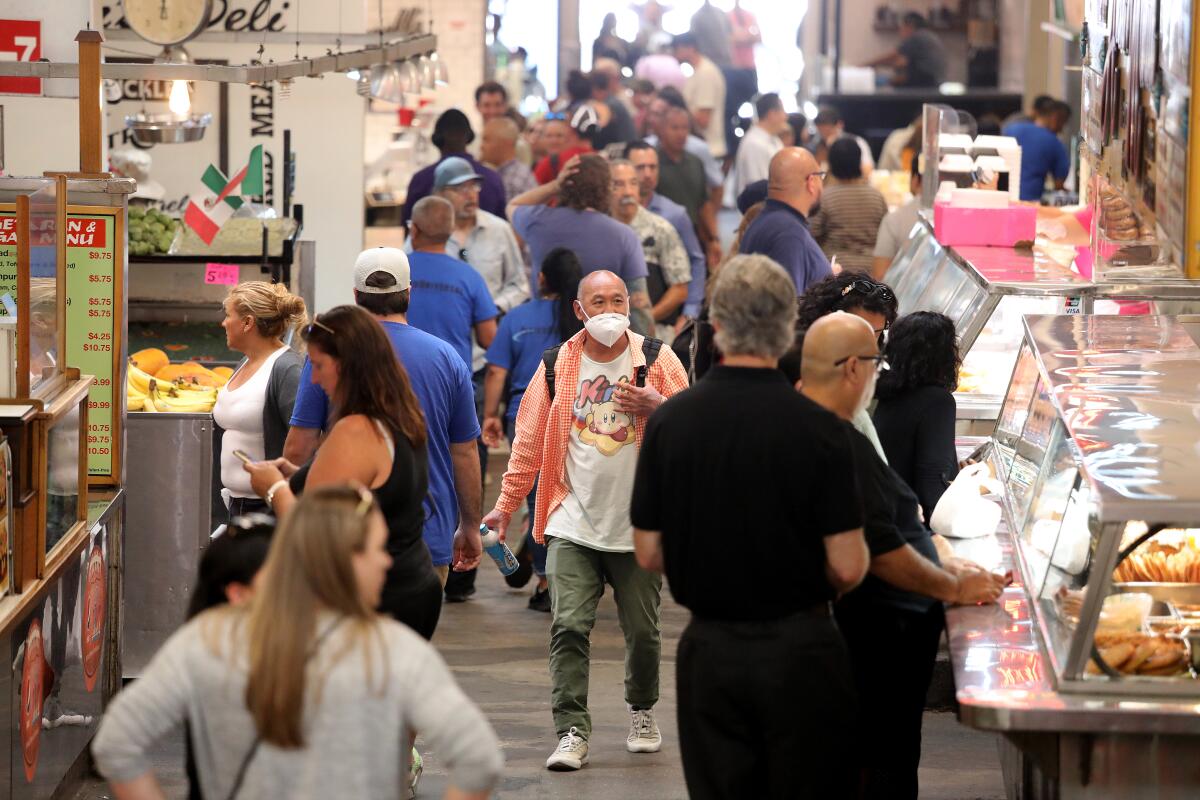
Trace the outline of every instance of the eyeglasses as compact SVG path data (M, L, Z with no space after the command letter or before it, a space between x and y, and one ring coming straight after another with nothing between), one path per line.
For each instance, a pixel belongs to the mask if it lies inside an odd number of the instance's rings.
M881 352L885 349L889 339L889 329L886 325L884 328L876 329L875 332L877 335L877 342Z
M865 361L876 361L876 374L890 370L890 364L883 354L871 355L848 356L834 362L835 367L843 365L853 358Z
M315 328L319 328L332 335L336 335L336 332L329 326L321 322L315 315L311 323L305 330L305 336L311 335L311 334Z
M566 121L567 117L565 113L559 112L550 112L541 117L545 121Z
M827 171L816 171L809 174L806 178L815 176L820 178L823 183L828 173Z

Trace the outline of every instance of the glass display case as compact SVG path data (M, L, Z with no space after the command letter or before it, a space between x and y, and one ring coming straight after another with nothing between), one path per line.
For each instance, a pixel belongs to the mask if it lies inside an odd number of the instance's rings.
M906 247L897 255L884 280L896 291L900 314L931 310L949 316L957 326L964 358L956 397L960 419L995 420L1019 350L1022 334L1022 314L1058 314L1068 307L1076 309L1090 284L1076 274L1035 253L1004 248L978 247L945 248L937 241L928 222L922 218L913 229Z
M1040 636L1047 674L1058 693L1200 697L1200 461L1200 423L1196 414L1197 388L1200 384L1200 349L1184 325L1169 317L1071 316L1026 316L1023 341L994 434L989 463L1004 486L1002 505Z

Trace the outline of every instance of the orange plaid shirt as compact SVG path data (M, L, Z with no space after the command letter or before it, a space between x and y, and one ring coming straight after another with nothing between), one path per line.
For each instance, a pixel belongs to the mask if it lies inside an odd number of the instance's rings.
M510 459L496 508L511 515L524 502L540 473L536 500L533 532L536 542L543 543L547 520L569 493L566 477L566 460L570 433L574 422L573 404L586 331L581 331L561 346L556 363L556 396L552 403L545 378L545 363L540 364L525 392L518 411ZM670 347L664 344L647 374L646 385L654 388L666 398L688 387L686 371ZM644 337L629 331L628 335L634 371L646 362L642 347ZM636 434L635 443L639 450L645 434L646 417L636 416L634 420Z

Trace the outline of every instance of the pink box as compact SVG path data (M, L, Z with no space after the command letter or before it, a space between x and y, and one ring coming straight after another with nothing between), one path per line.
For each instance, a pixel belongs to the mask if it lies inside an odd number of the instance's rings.
M1037 206L1013 204L1006 208L989 209L952 207L945 203L935 203L934 212L935 236L940 243L947 246L990 246L1011 247L1021 241L1033 241L1036 235Z

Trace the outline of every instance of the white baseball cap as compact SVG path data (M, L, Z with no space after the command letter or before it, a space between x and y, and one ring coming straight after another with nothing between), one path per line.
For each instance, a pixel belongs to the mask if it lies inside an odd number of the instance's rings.
M411 285L410 267L407 255L400 249L388 247L376 247L362 251L355 261L354 270L354 289L360 292L370 294L389 294L409 289ZM387 273L395 279L395 286L377 287L367 285L367 279L375 272Z

